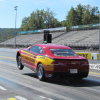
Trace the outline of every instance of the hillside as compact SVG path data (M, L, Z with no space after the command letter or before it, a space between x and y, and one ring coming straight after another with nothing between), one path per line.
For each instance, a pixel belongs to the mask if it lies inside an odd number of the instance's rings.
M15 28L0 28L0 42L2 42L12 38L15 36ZM22 31L20 30L22 29L18 28L16 30L18 35L18 32Z

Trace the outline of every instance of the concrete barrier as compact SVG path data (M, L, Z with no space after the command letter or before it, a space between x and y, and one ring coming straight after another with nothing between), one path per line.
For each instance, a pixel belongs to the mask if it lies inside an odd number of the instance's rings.
M97 60L97 53L91 53L91 59L93 60Z
M86 58L89 60L100 60L100 53L85 53L81 52L77 52L75 53Z
M75 53L86 58L90 60L91 60L91 53L87 53L77 52Z
M100 54L97 54L97 60L100 60Z

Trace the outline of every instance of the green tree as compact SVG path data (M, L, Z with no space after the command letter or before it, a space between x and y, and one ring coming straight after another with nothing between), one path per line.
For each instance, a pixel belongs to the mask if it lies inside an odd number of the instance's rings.
M77 25L77 12L76 11L72 6L69 12L68 11L68 16L66 16L66 22L67 30L71 27L69 26Z
M90 7L92 6L88 5L86 6L84 6L84 13L82 19L82 23L85 24L90 24L91 15L90 11Z
M28 18L26 17L23 18L21 27L22 31L30 30L34 30L48 28L59 27L60 25L60 24L56 18L53 17L55 17L55 13L49 10L51 9L47 8L47 11L44 11L44 8L43 10L39 10L37 9L34 13L34 10Z
M77 4L76 11L76 15L77 13L76 18L76 24L78 25L82 25L82 21L83 11L84 7L83 9L83 5L79 4L78 6Z
M28 17L24 17L22 20L21 29L22 31L26 31L29 30L29 18Z
M71 7L70 11L69 11L67 16L66 17L66 25L68 31L70 28L70 26L72 26L86 24L98 23L99 21L99 17L97 15L98 7L92 7L89 5L83 5L79 4L79 6L78 4L76 8Z
M99 21L99 19L96 13L97 13L98 9L98 7L93 7L93 9L90 5L86 5L85 7L84 5L84 12L82 20L82 24L87 24L98 23Z
M99 7L93 7L91 10L91 22L89 23L98 23L99 19L98 14L97 16L98 8Z

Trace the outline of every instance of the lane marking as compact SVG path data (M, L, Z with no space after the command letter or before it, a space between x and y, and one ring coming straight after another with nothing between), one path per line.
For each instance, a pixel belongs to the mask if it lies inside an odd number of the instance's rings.
M20 96L15 96L15 98L7 98L3 99L5 98L0 99L1 100L29 100L25 98ZM43 99L54 100L43 96L38 96Z
M25 98L20 96L15 96L16 99L21 100L29 100Z
M12 98L7 98L7 100L16 100L18 99Z
M38 96L44 99L45 98L47 97L42 96Z
M100 77L100 73L93 72L89 72L90 77L91 76Z
M3 90L7 90L7 89L1 86L0 85L0 89Z
M54 100L43 96L38 96L42 98L43 99L45 99Z
M89 72L89 74L100 75L100 73L93 72Z
M17 100L19 99L11 98L5 98L7 99L3 98L1 99L0 100Z
M0 99L1 100L29 100L25 98L20 96L15 96L15 98L7 98L3 99L5 98Z
M98 76L94 74L95 75L91 74L88 74L91 76L100 77L100 76Z
M1 57L6 58L15 59L17 58L12 57L2 56L0 56Z

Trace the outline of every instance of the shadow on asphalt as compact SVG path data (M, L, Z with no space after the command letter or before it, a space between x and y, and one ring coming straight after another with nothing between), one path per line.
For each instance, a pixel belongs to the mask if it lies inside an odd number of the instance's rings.
M66 86L77 87L89 87L100 86L100 82L94 80L90 80L87 76L87 78L79 79L65 78L58 77L54 78L46 79L46 80L42 82L48 83L60 85ZM38 79L37 76L37 74L35 73L23 73L23 75L25 75ZM39 82L41 82L40 80Z

